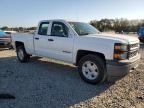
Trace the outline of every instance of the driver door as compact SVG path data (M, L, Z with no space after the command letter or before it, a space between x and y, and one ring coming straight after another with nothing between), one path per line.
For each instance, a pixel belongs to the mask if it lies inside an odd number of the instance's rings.
M50 54L52 57L53 58L60 60L66 61L68 62L72 62L73 46L73 41L74 41L73 37L70 37L69 34L69 30L67 26L62 22L60 22L54 21L53 23L52 21L51 33L48 39L49 43L49 50Z

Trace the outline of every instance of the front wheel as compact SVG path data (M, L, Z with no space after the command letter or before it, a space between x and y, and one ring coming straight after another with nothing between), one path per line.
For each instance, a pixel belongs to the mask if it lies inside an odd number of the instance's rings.
M19 46L16 51L18 60L22 63L28 62L30 58L30 55L27 54L25 50L24 46Z
M89 83L93 84L97 84L103 81L104 81L104 80L106 76L106 68L103 58L102 60L99 56L93 55L86 55L88 56L84 56L80 61L78 66L78 70L80 75L83 80Z

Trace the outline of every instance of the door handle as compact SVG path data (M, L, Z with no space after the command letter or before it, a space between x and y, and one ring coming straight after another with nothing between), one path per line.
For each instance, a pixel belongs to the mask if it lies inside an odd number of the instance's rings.
M55 41L52 39L48 39L48 41Z
M39 40L39 38L34 38L37 40Z

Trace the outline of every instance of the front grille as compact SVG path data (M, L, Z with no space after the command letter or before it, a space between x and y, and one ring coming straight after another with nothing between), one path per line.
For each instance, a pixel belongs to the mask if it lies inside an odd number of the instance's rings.
M139 43L137 43L129 45L129 50L128 57L129 59L134 57L137 56L138 52L139 54Z
M129 45L130 50L136 48L137 48L139 47L139 43L137 43Z
M134 51L129 53L129 58L133 58L133 57L137 56L138 52L138 50Z

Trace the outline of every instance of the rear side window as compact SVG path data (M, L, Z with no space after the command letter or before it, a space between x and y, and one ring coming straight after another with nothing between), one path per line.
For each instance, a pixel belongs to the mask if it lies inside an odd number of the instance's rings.
M41 35L47 35L48 27L49 26L49 22L42 22L39 27L38 34Z

